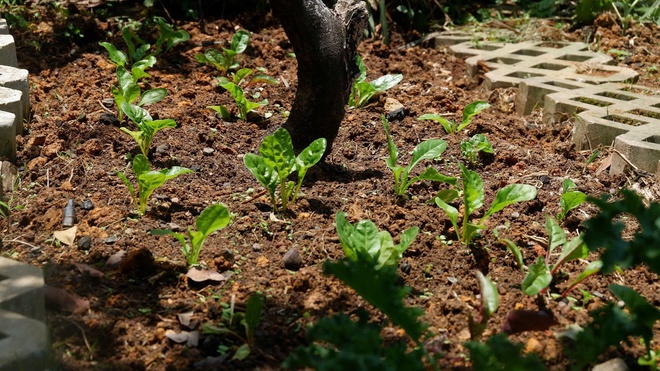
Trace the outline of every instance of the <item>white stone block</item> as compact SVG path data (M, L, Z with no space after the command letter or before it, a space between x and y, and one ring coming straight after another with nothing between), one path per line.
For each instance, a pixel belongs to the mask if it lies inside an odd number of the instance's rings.
M23 112L22 91L8 88L0 87L0 111L5 111L11 113L15 115L15 134L22 134L23 130Z
M0 111L0 158L4 157L13 162L16 158L16 127L15 129L16 116L12 113Z
M17 67L17 60L14 40L13 36L9 35L4 35L0 34L0 65L5 65L13 67Z
M25 69L20 69L12 67L0 65L0 86L17 90L22 91L22 98L21 98L23 110L23 115L26 116L29 114L29 72Z

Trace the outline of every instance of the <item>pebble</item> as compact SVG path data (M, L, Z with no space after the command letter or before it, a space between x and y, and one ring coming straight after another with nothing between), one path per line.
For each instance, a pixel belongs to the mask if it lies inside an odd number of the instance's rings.
M191 170L195 172L199 172L201 170L201 166L197 164L193 164L190 168Z
M113 108L114 104L115 103L113 98L106 98L102 100L102 104L107 108Z
M261 244L257 243L254 243L252 246L253 251L260 251L262 248Z
M292 246L292 248L288 250L284 256L283 261L285 269L289 270L296 271L300 269L302 265L302 257L296 248Z
M403 273L408 274L409 274L411 270L411 266L408 261L407 259L406 259L402 261L400 265L400 269Z
M113 244L119 239L115 234L104 239L103 242L106 244Z
M161 144L156 147L155 151L160 154L167 154L170 148L169 144Z
M203 150L203 154L206 156L209 156L213 154L214 153L214 149L209 147L205 147Z
M94 207L94 205L92 201L88 199L86 199L81 203L80 208L83 210L92 210Z
M110 113L104 112L99 117L99 121L104 124L108 125L119 126L120 122L116 115Z
M87 251L90 250L91 246L91 240L90 236L83 236L78 240L77 245L78 249Z

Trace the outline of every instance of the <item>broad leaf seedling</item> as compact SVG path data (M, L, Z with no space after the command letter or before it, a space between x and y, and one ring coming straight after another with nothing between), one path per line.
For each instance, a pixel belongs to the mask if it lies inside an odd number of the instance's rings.
M244 30L238 30L233 36L231 40L229 49L223 47L220 51L213 49L209 49L203 54L198 54L194 57L199 63L211 65L221 72L223 76L226 76L229 71L237 69L240 65L236 60L237 56L245 51L248 45L250 34Z
M355 79L349 99L348 106L355 108L362 108L368 103L370 99L377 95L386 91L395 86L403 79L403 75L399 74L390 74L382 76L370 82L366 81L366 68L359 54L356 58L356 63L360 72L359 76Z
M460 132L470 124L473 117L483 110L490 107L489 103L481 101L476 101L471 103L463 109L463 115L462 120L460 123L448 120L438 114L425 114L419 117L418 120L430 120L435 121L441 124L446 133L451 134Z
M138 129L137 131L132 131L124 127L119 129L128 134L137 142L142 154L146 157L148 157L149 150L155 134L162 129L176 127L175 121L171 119L167 119L153 120L148 111L138 106L132 105L124 101L121 106L121 111L125 112L128 117L134 122Z

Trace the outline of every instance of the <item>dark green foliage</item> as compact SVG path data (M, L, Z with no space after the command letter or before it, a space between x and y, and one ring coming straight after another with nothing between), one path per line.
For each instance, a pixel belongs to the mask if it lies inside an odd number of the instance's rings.
M590 250L596 250L604 246L605 251L600 258L603 262L602 273L612 272L616 266L626 269L645 262L654 273L660 273L660 203L654 202L649 207L645 206L641 197L633 191L627 190L622 190L623 199L613 202L608 202L608 196L599 199L593 198L589 200L598 206L601 210L599 214L585 222L584 240ZM624 213L636 219L639 224L639 228L632 239L622 237L624 223L614 220Z
M531 354L527 356L521 355L522 345L513 343L509 340L505 334L498 334L491 337L484 343L473 341L464 344L466 348L470 351L470 356L472 363L472 369L477 370L496 370L517 371L540 370L545 370L545 367L536 354Z
M634 336L642 337L647 345L647 351L649 351L648 345L653 337L653 324L660 319L660 311L648 303L645 299L632 289L624 286L610 285L610 290L625 303L628 314L621 308L611 303L604 307L595 310L590 313L593 320L584 330L578 333L576 340L576 346L568 347L567 352L568 356L576 362L575 369L582 369L590 363L596 360L598 356L612 346L616 346L625 341L630 344L629 337Z
M383 340L380 335L380 326L368 322L368 314L362 310L359 314L359 321L354 321L347 315L343 313L330 317L323 318L310 328L307 335L313 343L305 347L298 347L283 363L283 368L298 368L310 367L316 370L335 370L339 371L348 370L424 370L421 351L417 349L406 354L406 344L401 342L383 346Z

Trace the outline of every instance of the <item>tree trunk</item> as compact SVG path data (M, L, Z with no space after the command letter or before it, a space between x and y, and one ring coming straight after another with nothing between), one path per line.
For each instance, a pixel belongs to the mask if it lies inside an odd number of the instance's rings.
M299 152L315 139L323 137L328 141L326 155L330 153L332 145L344 116L353 81L359 72L355 63L356 49L368 18L368 14L364 0L338 0L333 9L328 8L321 0L271 0L273 12L280 21L294 49L298 64L298 84L295 98L289 117L284 125L291 135L294 146Z

